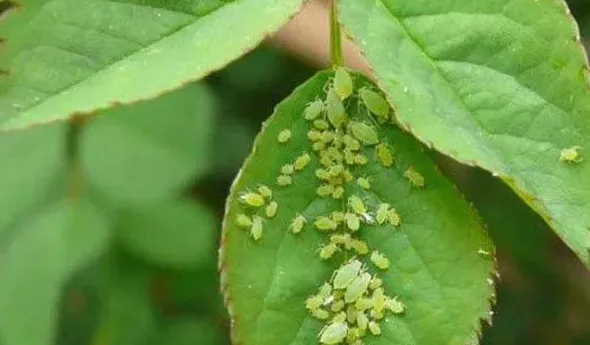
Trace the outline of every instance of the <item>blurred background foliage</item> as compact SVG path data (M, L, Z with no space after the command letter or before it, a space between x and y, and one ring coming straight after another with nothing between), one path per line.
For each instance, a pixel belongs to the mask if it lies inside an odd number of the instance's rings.
M155 100L101 112L95 116L79 119L73 127L62 124L40 127L0 137L0 266L0 332L5 338L20 339L6 330L22 327L30 329L28 342L50 333L59 345L229 345L229 322L219 291L216 257L225 200L231 183L249 150L262 122L271 114L274 106L297 86L313 74L315 69L299 62L266 44L198 84L193 84ZM590 276L538 216L528 209L506 186L480 170L461 166L433 152L433 158L476 206L497 245L499 272L497 305L494 309L493 327L484 326L483 345L590 345ZM570 6L586 37L590 38L590 0L570 0ZM51 242L42 235L54 231L62 241ZM48 313L55 324L40 328ZM56 271L53 278L44 273L52 269Z

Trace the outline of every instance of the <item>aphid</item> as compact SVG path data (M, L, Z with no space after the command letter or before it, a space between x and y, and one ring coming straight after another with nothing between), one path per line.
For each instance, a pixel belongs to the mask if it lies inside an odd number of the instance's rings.
M243 192L239 197L240 201L250 206L255 207L260 207L264 205L265 201L264 202L264 197L260 194L253 192Z
M328 319L330 315L328 311L319 308L312 311L312 316L320 320L324 320Z
M373 305L372 310L379 314L382 313L383 309L385 308L385 304L387 299L381 286L373 291L372 300Z
M344 244L349 242L351 238L350 239L350 235L346 233L347 234L336 234L331 236L330 238L330 242L336 245L344 245Z
M345 322L347 317L347 314L344 312L340 312L336 316L335 315L331 321L333 323L341 322ZM342 301L341 299L340 301ZM342 303L344 303L343 301Z
M292 175L294 172L294 166L291 164L286 164L281 167L281 173L285 175Z
M375 309L371 309L369 314L372 319L376 320L380 320L384 317L383 310L379 311Z
M329 180L331 177L330 173L325 169L317 169L315 172L316 177L321 180Z
M311 161L311 156L306 152L304 152L301 156L297 157L294 163L294 167L296 171L299 171L304 169Z
M279 142L280 143L284 143L288 142L291 138L292 137L292 133L289 129L285 129L280 132L279 133L277 138Z
M344 187L340 186L336 186L338 187L335 187L333 193L332 192L332 196L334 199L338 199L342 198L343 195L345 190L344 191Z
M325 282L320 288L318 292L318 297L322 298L322 303L326 304L325 303L325 301L330 297L332 293L332 289L331 285Z
M344 159L346 163L346 164L351 165L355 164L355 158L356 156L352 151L346 150L344 152Z
M346 303L350 303L354 302L364 294L367 290L372 276L368 273L363 273L355 278L354 278L352 282L347 286L345 294L344 299Z
M331 215L332 219L337 223L341 223L344 221L345 217L345 216L344 212L338 211L333 211ZM346 234L346 235L350 236L347 234Z
M353 324L356 320L357 313L358 313L356 309L353 305L349 305L347 308L346 313L346 319L349 324Z
M363 312L357 312L356 322L360 330L364 331L366 330L368 326L369 320L365 313Z
M381 143L376 146L375 151L377 159L380 164L385 167L391 167L393 164L393 154L390 148L386 144L382 143Z
M343 141L346 148L351 151L357 151L361 149L361 145L360 142L351 136L347 134L343 136Z
M317 119L313 121L313 126L317 129L321 130L325 130L329 129L330 125L328 122L322 119Z
M277 177L277 184L280 186L288 186L288 185L292 184L292 178L291 176L282 174Z
M385 301L385 308L389 309L392 313L396 314L400 314L404 312L405 308L404 304L400 302L397 298L387 298Z
M349 212L345 214L345 221L347 226L350 230L354 232L359 230L360 226L360 220L358 216L355 214Z
M307 309L311 311L313 311L320 308L321 307L323 303L323 298L322 300L321 296L316 295L312 295L307 298L305 304Z
M579 146L572 146L572 147L561 150L559 160L563 162L570 163L578 163L582 161L582 159L578 151L582 148Z
M307 220L306 219L303 215L299 214L297 215L296 215L292 221L290 226L292 233L296 234L300 233L303 229Z
M326 99L326 110L328 119L335 128L339 128L346 120L346 113L345 108L340 97L334 89L330 89L327 94Z
M363 144L370 145L374 145L379 143L379 140L377 132L375 128L365 123L361 122L352 121L349 125L349 130L356 139L360 140Z
M370 259L377 267L383 270L385 270L389 268L389 261L386 256L382 254L377 251L373 251L371 254Z
M356 310L361 312L371 308L373 307L373 299L369 298L360 298L355 301L355 308Z
M383 282L382 281L381 279L375 276L371 279L370 285L369 283L369 288L372 290L374 290L381 287Z
M414 187L419 188L423 188L425 185L425 180L423 176L412 167L409 167L404 173L404 177L409 180L409 181Z
M312 144L312 150L315 151L320 151L324 150L326 146L324 142L319 141Z
M388 212L390 208L390 204L386 203L380 203L376 212L376 220L378 224L382 225L388 218Z
M268 200L272 199L273 194L271 189L268 187L264 185L260 185L258 188L258 192L266 199Z
M482 256L485 257L487 257L491 255L492 254L488 251L485 250L481 248L479 249L478 249L477 253Z
M360 197L356 196L357 195L353 195L348 198L348 204L352 209L354 212L360 215L366 213L366 209L364 204Z
M252 220L251 235L255 241L257 241L262 237L263 225L263 219L260 217L255 215Z
M390 224L394 226L399 226L400 222L401 224L401 219L398 213L397 212L393 207L392 209L388 210L387 216Z
M368 163L368 160L366 156L362 154L358 154L356 155L355 156L355 163L359 165L364 165Z
M319 116L322 112L324 109L324 104L321 100L317 100L312 102L308 104L304 111L304 118L307 120L313 120Z
M346 339L346 343L350 345L358 345L360 341L360 345L362 345L362 341L358 338L360 338L364 335L364 331L362 331L357 327L353 327L349 329ZM348 323L351 324L357 320L353 320L354 321L350 322Z
M382 118L387 119L389 110L389 105L385 99L378 93L365 87L364 87L359 90L359 96L370 112Z
M335 254L338 249L338 247L331 243L329 243L321 247L319 255L321 259L325 260L329 259Z
M320 186L316 188L316 193L321 197L325 197L331 195L334 191L334 186L330 184L323 184L325 185L320 185Z
M364 241L356 239L351 239L349 243L351 247L355 250L358 255L366 255L369 251L368 245Z
M331 176L337 176L341 174L344 170L344 168L342 165L338 164L331 166L328 171Z
M374 321L370 321L368 325L368 327L370 331L373 335L380 335L381 333L381 329L379 325Z
M348 332L348 325L343 322L335 322L337 323L332 323L323 329L320 333L320 343L328 345L335 345L341 343L345 339Z
M307 136L310 141L315 142L320 141L322 137L322 135L320 131L314 130L312 129L307 132Z
M350 172L349 170L344 170L343 175L343 176L347 182L353 181L354 177Z
M330 143L334 138L334 132L330 131L323 131L321 134L321 141L326 144Z
M276 216L278 209L278 204L276 201L272 201L266 206L265 211L265 213L267 218L272 218Z
M332 230L336 230L338 224L333 220L328 217L324 216L317 217L314 223L315 227L319 230L326 231Z
M236 224L241 228L248 228L252 225L252 221L247 215L243 214L238 214L236 217Z
M362 267L362 263L355 259L353 259L341 266L336 272L333 279L332 284L335 289L343 289L347 287L359 274Z
M344 301L340 299L341 300L338 300L333 303L332 302L331 308L330 308L332 312L339 312L343 309L345 305Z
M333 147L338 150L342 148L343 142L343 135L339 132L334 132L334 138L332 142Z
M352 94L353 88L353 82L351 77L347 70L343 67L339 67L335 72L334 81L333 83L335 92L339 95L342 100L346 99Z
M370 182L368 178L360 177L357 180L357 184L362 188L367 190L371 188Z

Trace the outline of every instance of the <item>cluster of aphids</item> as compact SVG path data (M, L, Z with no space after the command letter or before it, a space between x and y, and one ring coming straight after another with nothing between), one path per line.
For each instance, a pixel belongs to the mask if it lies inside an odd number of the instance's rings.
M329 240L319 250L319 257L323 260L334 259L337 252L342 251L351 259L342 263L334 272L331 280L322 286L317 294L309 297L306 302L306 307L312 316L327 323L319 335L321 344L333 345L346 342L351 345L361 345L363 339L369 332L374 335L381 335L380 322L387 311L398 314L404 311L404 305L395 298L391 298L385 294L381 279L368 273L360 258L368 255L372 264L379 270L388 270L390 263L386 256L369 248L366 242L357 237L362 225L375 227L389 225L396 229L402 221L394 206L383 202L370 209L363 200L362 195L347 193L346 187L355 184L363 191L369 191L371 187L370 177L353 175L370 161L366 154L374 155L375 161L386 169L394 165L394 156L390 147L379 139L379 126L394 123L393 116L388 103L379 93L367 87L362 87L355 92L352 78L345 68L337 68L333 79L328 84L325 99L318 99L308 104L302 115L311 125L306 137L310 142L312 153L304 152L292 162L283 165L276 181L277 186L286 187L292 184L292 174L305 168L316 158L321 166L314 172L319 184L315 192L319 197L342 200L341 207L311 220L316 230L329 233ZM271 218L276 214L278 205L272 199L272 193L268 187L260 186L257 192L248 191L241 194L239 198L252 209L261 210L264 206L264 216ZM255 241L262 237L263 216L239 214L236 220L238 226L249 230ZM414 188L422 188L426 185L423 176L412 167L405 171L404 176ZM303 214L296 214L288 229L294 234L298 234L308 225L308 220ZM292 131L285 129L278 134L277 141L285 146L292 138ZM358 111L354 117L348 115L346 109L355 104L355 99Z

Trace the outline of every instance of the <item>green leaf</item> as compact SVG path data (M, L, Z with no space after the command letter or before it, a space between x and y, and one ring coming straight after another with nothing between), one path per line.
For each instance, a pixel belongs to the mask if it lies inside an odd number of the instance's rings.
M345 206L347 201L318 197L315 170L319 168L318 157L311 149L307 136L310 126L303 117L305 107L318 97L325 98L326 84L333 73L322 72L300 87L276 108L274 115L267 121L255 142L252 155L248 158L231 191L224 222L221 252L222 287L232 319L234 342L246 345L287 344L316 344L323 323L309 316L304 303L345 259L341 251L335 256L336 260L320 261L318 250L328 237L314 229L315 218ZM379 126L379 139L395 150L395 164L387 169L375 161L374 146L365 146L363 150L368 159L368 165L349 168L354 175L368 177L372 185L370 191L363 191L353 182L346 185L345 197L359 195L372 214L380 201L387 202L396 208L402 220L400 227L361 225L360 236L371 248L385 254L391 262L389 270L376 272L384 281L386 295L398 296L407 307L407 312L396 316L388 315L381 325L383 333L380 337L367 336L369 344L461 344L477 342L481 318L487 319L494 288L487 281L494 268L490 257L478 255L478 250L493 251L492 246L476 215L448 181L441 176L432 162L415 141L391 125ZM259 183L271 187L280 209L274 219L264 218L262 239L256 243L246 230L236 224L238 214L262 214L246 207L239 197L245 190L255 191ZM280 188L275 181L282 166L294 160L305 150L313 157L310 166L294 174L292 186ZM424 189L413 188L402 175L411 165L427 179ZM349 116L369 119L356 94L348 102ZM295 235L288 230L292 220L299 213L306 217L307 223L302 233ZM293 139L283 146L277 143L277 133L287 128L293 132ZM357 92L360 86L369 86L361 76L355 75ZM369 263L371 274L376 271Z
M424 143L464 163L484 168L502 179L551 225L556 232L589 268L590 265L590 159L577 164L560 161L560 150L580 145L582 158L590 158L590 97L588 93L588 68L585 54L579 42L579 33L562 1L499 0L486 1L468 0L458 1L342 0L340 19L366 56L381 87L396 110L398 121Z
M21 128L33 124L65 119L77 113L88 113L120 103L128 103L153 97L178 87L190 80L197 80L222 67L254 47L268 35L278 29L302 4L303 0L217 0L199 1L121 0L116 1L96 0L81 1L73 0L22 0L17 12L11 13L0 28L0 37L6 38L7 43L0 56L0 69L8 70L8 75L0 80L0 128L7 129Z
M120 212L118 216L117 235L123 245L135 254L147 260L165 266L180 268L194 268L212 261L217 223L211 211L201 204L187 200L167 201L149 206L141 207Z
M196 344L203 345L215 345L220 344L220 338L213 325L205 320L185 317L187 318L174 319L172 322L165 326L150 344L157 345L192 345Z
M204 174L209 168L210 143L213 126L214 105L212 95L204 85L191 85L178 91L164 96L155 100L114 108L95 118L84 128L81 139L80 153L84 174L92 186L115 202L123 204L146 204L177 194L181 188L186 187L191 180Z
M13 234L10 240L3 243L0 254L0 311L0 338L4 345L48 345L53 344L57 310L59 302L61 290L71 275L94 260L108 246L109 230L105 220L92 205L84 201L75 201L69 200L52 206L42 213L34 216Z

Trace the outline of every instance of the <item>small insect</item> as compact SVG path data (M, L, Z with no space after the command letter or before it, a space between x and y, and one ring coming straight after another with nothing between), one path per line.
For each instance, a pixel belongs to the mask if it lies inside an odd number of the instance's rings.
M381 333L381 329L379 325L374 321L370 321L368 325L368 327L370 331L373 335L380 335Z
M382 287L376 288L373 292L372 297L371 295L373 305L372 307L372 311L374 311L378 313L382 313L382 312L385 307L386 299L387 299L384 293L384 291Z
M336 186L338 187L335 187L333 192L332 193L332 198L334 199L338 199L342 198L343 195L345 190L344 191L344 187L340 186Z
M579 152L578 151L582 148L579 146L572 146L572 147L561 150L559 160L563 162L570 163L578 163L582 161L583 160L580 156Z
M362 122L351 121L348 127L351 134L357 139L364 144L369 145L374 145L379 143L379 140L377 132L374 127Z
M318 152L316 151L321 151L325 149L326 146L324 142L319 141L312 144L312 150Z
M236 217L236 224L241 228L250 228L251 224L252 226L252 221L247 215L243 214L238 214Z
M383 270L385 270L389 268L389 261L386 256L382 254L377 251L373 251L371 254L370 259L377 267Z
M325 260L329 259L338 251L338 247L331 243L329 243L321 247L319 255L321 259Z
M364 214L367 212L366 208L361 198L355 195L353 195L348 198L348 204L352 209L355 213L360 214L358 215Z
M363 345L362 340L359 339L364 336L365 332L360 330L358 327L353 327L349 329L346 339L346 343L352 345ZM352 320L354 321L349 321L349 324L353 324L356 320Z
M335 134L334 136L334 132L330 131L323 131L321 134L321 141L326 144L327 144L334 140Z
M375 320L381 320L384 316L383 310L379 311L375 309L371 309L370 312L370 317Z
M382 286L382 282L383 283L381 279L375 276L371 279L370 285L369 283L369 288L372 290L374 290Z
M359 165L366 165L368 162L368 160L366 156L362 154L358 154L356 155L355 156L355 163Z
M367 290L372 276L368 273L363 273L355 278L354 278L352 282L347 286L345 294L344 299L346 303L353 303L363 295Z
M277 184L280 186L287 186L292 184L292 178L291 176L282 174L277 177Z
M271 189L268 187L264 185L260 185L258 188L258 192L266 199L268 200L272 199L273 194Z
M371 308L373 307L373 299L369 298L360 298L355 301L355 308L359 311L361 312Z
M346 224L349 229L354 232L359 230L360 228L360 220L358 216L355 214L349 212L345 214L345 218Z
M487 257L491 255L491 253L490 252L485 250L481 248L476 252L480 255L484 257Z
M307 221L305 217L301 214L297 214L293 219L290 226L291 230L293 234L297 234L301 232L303 229Z
M307 132L307 136L310 141L315 142L319 141L322 139L322 135L320 131L314 130L312 129Z
M332 219L337 223L341 223L344 221L345 217L345 216L344 212L338 211L333 211L331 215ZM347 233L346 235L348 235Z
M385 308L389 309L392 313L396 314L400 314L404 312L405 308L404 304L400 302L397 298L387 298L385 301Z
M291 138L292 137L292 133L289 129L285 129L281 131L280 131L277 138L279 143L284 143L288 142Z
M329 129L330 126L328 122L322 119L317 119L313 121L313 126L317 129L321 130L325 130Z
M254 240L257 241L262 237L263 225L263 219L260 217L255 215L252 220L251 235Z
M264 202L264 197L260 194L253 192L243 192L239 197L240 201L250 206L255 207L260 207L264 205L265 201Z
M322 112L324 109L324 105L323 101L319 100L317 100L308 104L304 111L304 118L307 120L313 120L319 116Z
M376 115L381 118L387 119L389 111L389 105L385 99L378 93L365 87L364 87L359 90L359 95L362 101L369 110L372 113Z
M355 158L356 156L352 151L346 150L344 152L344 159L346 163L346 164L351 165L355 164Z
M267 218L273 218L276 216L278 209L278 203L275 201L271 201L266 207L265 209L265 213Z
M347 117L345 108L340 97L334 89L330 89L327 94L326 101L326 110L328 119L332 125L336 128L338 128L343 125Z
M390 224L394 226L399 226L401 222L401 219L399 215L395 209L393 208L389 210L388 211L387 216Z
M332 302L331 308L330 308L332 312L339 312L344 308L345 304L343 300L338 300L333 303Z
M361 149L361 145L359 141L354 138L350 135L347 134L343 136L343 141L346 148L351 151L357 151Z
M315 172L316 177L321 180L329 180L331 177L330 173L327 170L323 169L317 169Z
M346 99L352 94L353 90L353 82L351 77L347 70L343 67L339 67L335 72L334 81L333 83L335 92L339 95L342 100Z
M343 289L347 287L359 274L362 267L362 263L355 259L353 259L341 266L336 272L333 279L332 284L335 289Z
M312 295L307 298L305 304L307 309L311 311L317 310L318 309L322 306L323 302L323 300L321 296L316 295Z
M320 343L328 345L335 345L341 343L345 339L348 332L348 325L343 322L336 322L332 323L323 329L320 333Z
M376 146L375 151L377 159L381 165L387 168L387 167L391 167L393 164L393 154L391 150L386 144L381 143Z
M325 310L319 308L317 309L312 311L312 316L320 320L325 320L329 318L329 312L328 312Z
M331 321L333 323L341 322L345 322L347 317L347 316L346 312L339 312L336 316L335 315ZM343 301L342 303L344 303Z
M343 173L343 176L347 182L353 181L354 177L350 172L349 170L345 170Z
M364 241L356 239L351 239L349 243L351 248L355 250L358 255L366 255L369 251L368 245Z
M328 171L331 176L337 176L343 173L344 169L344 168L341 164L337 164L332 166L331 166Z
M371 186L370 182L368 178L360 177L357 180L357 184L362 188L367 190L371 188Z
M281 167L281 173L285 175L292 175L294 172L294 166L291 164L286 164Z
M347 316L347 321L349 324L353 324L356 320L357 312L356 307L355 309L353 305L348 305L346 312Z
M319 230L325 231L336 230L338 224L334 221L328 217L324 216L321 216L315 219L317 220L314 223L315 227Z
M350 235L346 233L347 234L336 234L331 236L330 238L330 242L336 245L343 245L349 242L351 239Z
M369 320L365 313L361 311L362 312L357 312L357 314L356 321L359 329L363 331L365 331L366 330L368 326Z
M320 288L318 292L318 296L321 297L323 302L322 302L324 305L331 295L332 291L332 288L330 284L325 282Z
M330 184L323 184L325 185L320 185L320 186L316 188L316 194L321 197L325 197L331 195L334 191L334 186Z
M299 171L304 169L311 161L311 156L306 152L304 152L301 156L297 157L297 158L294 163L294 167L296 171Z
M412 167L409 167L404 173L404 177L409 180L409 181L412 185L413 186L417 188L423 188L425 185L425 180L423 176Z
M388 218L388 212L390 208L390 204L386 203L380 203L376 212L376 220L378 224L382 225Z

